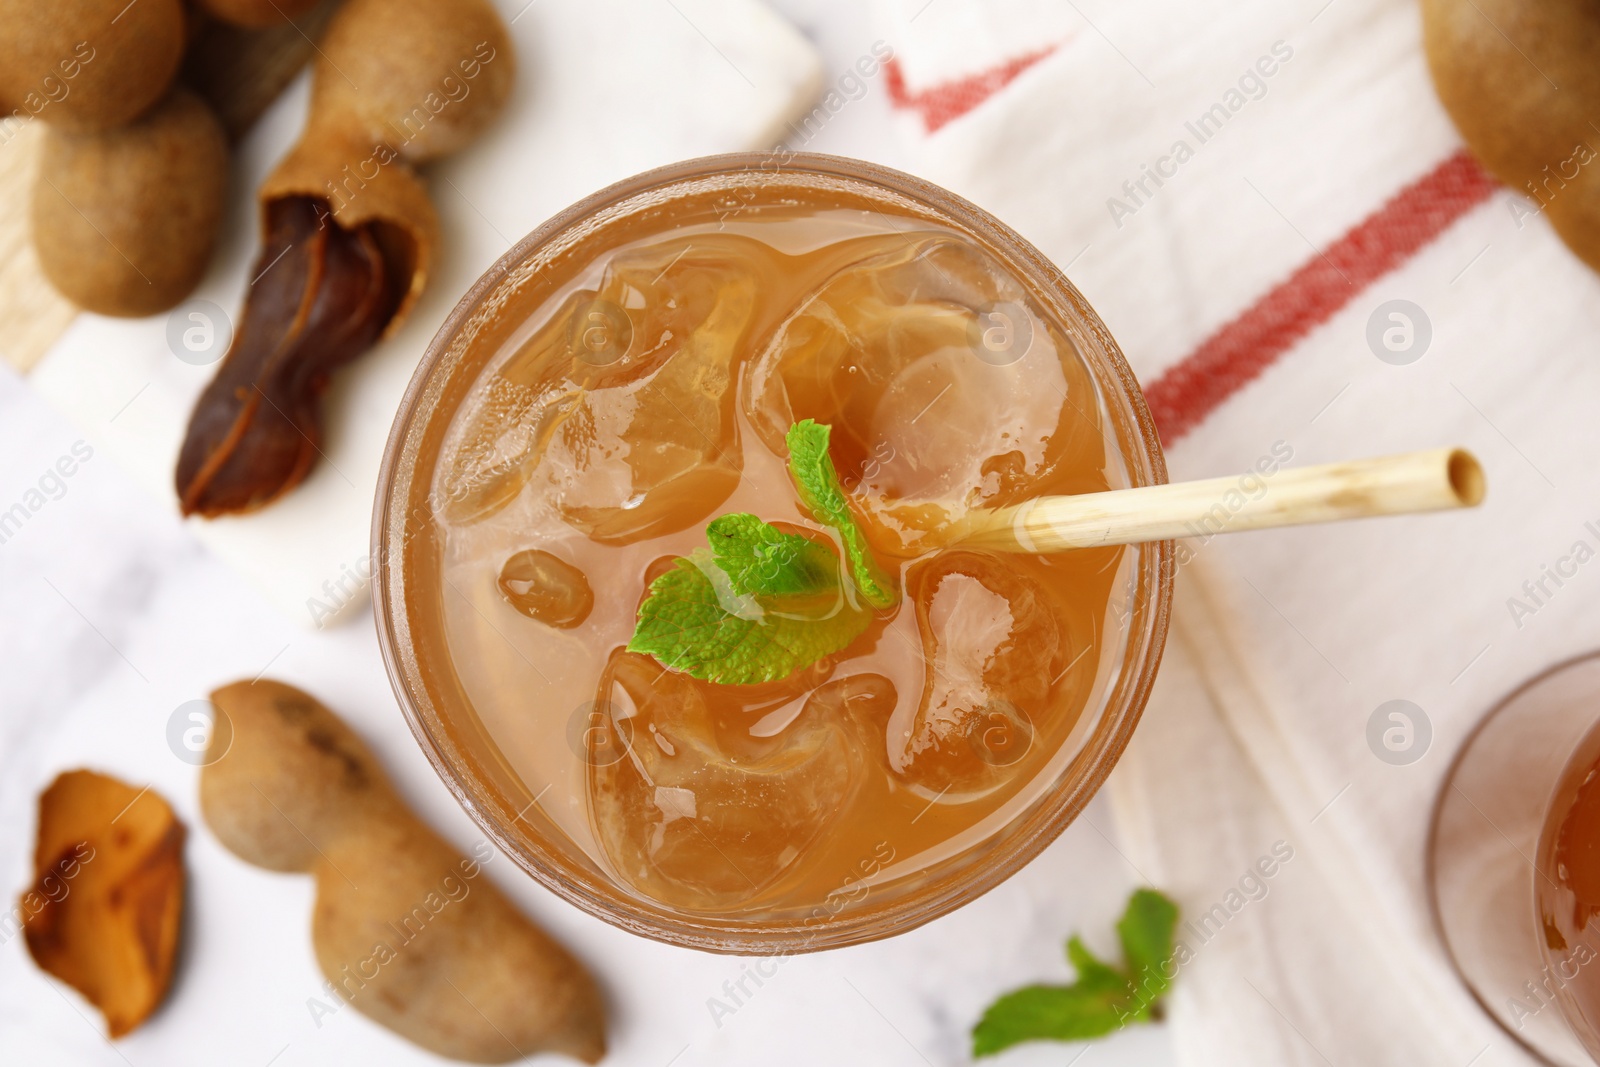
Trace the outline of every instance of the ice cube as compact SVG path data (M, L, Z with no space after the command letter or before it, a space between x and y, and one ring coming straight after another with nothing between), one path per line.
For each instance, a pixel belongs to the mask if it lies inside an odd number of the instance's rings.
M919 707L900 732L890 730L890 766L900 778L930 796L956 802L982 795L1005 783L1033 747L1036 730L1050 719L1052 681L1060 672L1062 637L1054 604L1042 585L1012 561L977 552L949 551L910 568L907 582L924 648L924 687Z
M523 490L544 450L551 431L580 399L580 389L563 378L522 380L525 367L514 365L489 375L448 433L440 474L435 484L433 506L450 522L467 523L491 516L509 504ZM525 349L520 359L536 364Z
M628 738L628 757L610 763L591 758L588 773L590 808L596 834L617 874L644 895L687 911L726 911L752 901L792 872L849 800L861 778L862 758L847 725L825 708L806 708L774 736L754 736L747 721L720 722L708 706L702 683L665 670L649 657L618 651L602 677L595 707L608 707L627 725L619 729L611 722L591 739L608 751Z
M1094 383L1069 341L1047 324L1036 302L992 257L972 244L942 235L925 234L894 241L888 248L836 273L798 307L746 371L750 421L767 447L782 456L784 434L793 422L808 417L832 423L834 458L845 484L877 533L873 542L884 549L911 556L930 546L926 533L951 522L971 507L999 505L1037 493L1057 472L1082 465L1095 472L1104 464Z
M557 628L569 629L582 623L593 608L593 593L586 576L580 569L544 550L531 549L516 553L506 560L499 575L498 586L505 599L523 615Z
M575 292L558 314L481 387L481 409L470 415L455 442L447 478L447 519L468 522L494 513L534 481L569 523L600 542L625 543L687 527L711 512L737 485L741 468L733 408L737 365L755 311L761 247L743 237L713 234L679 238L621 252L609 263L597 289Z

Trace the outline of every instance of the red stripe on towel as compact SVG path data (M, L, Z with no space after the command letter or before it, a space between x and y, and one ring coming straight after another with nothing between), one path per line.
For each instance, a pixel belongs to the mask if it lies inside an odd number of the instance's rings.
M950 122L968 113L1011 82L1023 72L1057 50L1059 43L1012 59L988 70L914 92L908 91L898 59L892 58L885 63L886 85L891 103L898 108L914 110L921 114L926 132L931 134Z
M1401 192L1307 263L1143 389L1163 442L1170 446L1197 426L1231 396L1260 375L1316 327L1329 319L1374 281L1400 266L1466 213L1487 199L1498 186L1463 148Z

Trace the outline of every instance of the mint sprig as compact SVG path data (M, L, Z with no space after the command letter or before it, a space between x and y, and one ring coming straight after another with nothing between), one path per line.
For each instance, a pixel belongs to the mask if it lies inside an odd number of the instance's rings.
M869 626L872 608L890 607L897 597L893 583L877 566L849 508L827 450L829 427L806 420L790 429L790 471L803 500L818 521L834 527L844 548L843 564L830 546L800 534L783 531L749 513L719 516L706 527L709 547L676 559L672 568L651 582L627 650L652 655L667 668L720 684L755 684L780 679L848 646Z
M1159 1018L1159 999L1170 989L1175 932L1178 915L1177 905L1153 889L1140 889L1133 894L1116 928L1127 964L1120 969L1095 957L1076 935L1067 941L1067 956L1077 973L1077 981L1070 985L1032 985L1006 994L990 1005L972 1032L974 1057L990 1055L1029 1040L1085 1040L1105 1036L1131 1023Z

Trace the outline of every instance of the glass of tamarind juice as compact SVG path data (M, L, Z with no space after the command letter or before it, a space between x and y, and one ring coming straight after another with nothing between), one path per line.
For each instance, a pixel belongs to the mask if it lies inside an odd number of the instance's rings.
M380 637L401 706L435 768L489 835L535 878L592 914L644 936L717 951L771 953L835 947L902 932L973 899L1021 868L1073 819L1108 775L1140 715L1160 657L1172 592L1171 543L1043 555L1002 554L965 548L952 532L971 509L1165 481L1160 445L1133 376L1099 319L1062 274L1014 232L948 191L851 159L785 154L719 156L665 167L613 186L561 213L513 248L463 299L432 343L403 402L383 464L374 523Z
M1566 1067L1600 1063L1600 905L1600 653L1593 653L1555 666L1521 686L1487 714L1466 742L1450 771L1435 810L1428 855L1428 881L1437 926L1453 963L1480 1004L1507 1032L1542 1061Z

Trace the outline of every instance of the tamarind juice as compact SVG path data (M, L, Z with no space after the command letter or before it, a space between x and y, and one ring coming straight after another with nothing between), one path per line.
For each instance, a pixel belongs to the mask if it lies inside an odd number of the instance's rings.
M1551 1000L1558 1002L1574 1033L1592 1057L1600 1062L1600 937L1596 936L1595 921L1600 915L1600 728L1597 724L1577 746L1561 774L1549 804L1536 855L1535 897L1545 963L1525 1002L1515 1006L1522 1013L1535 1014Z
M998 879L1016 868L1023 828L1035 852L1089 796L1124 741L1153 670L1150 583L1157 568L1148 546L1032 556L965 549L947 531L971 509L1149 483L1151 461L1129 437L1131 376L1109 376L1092 335L990 247L928 212L781 175L739 180L738 196L650 194L641 210L581 218L581 237L540 267L518 266L472 310L494 339L449 342L463 372L417 402L440 409L416 455L395 584L403 582L404 638L421 668L404 690L443 708L505 794L459 792L501 837L526 839L530 871L575 901L635 930L711 947L729 947L705 930L774 930L825 922L834 944L852 916L936 888L941 878ZM827 452L852 519L894 594L845 645L758 682L728 685L677 667L683 657L629 651L643 604L673 568L699 567L720 611L748 636L734 653L757 666L807 644L816 620L760 607L708 561L708 524L739 514L822 547L840 599L862 610L840 533L805 506L791 472L786 434L805 419L832 427ZM697 654L721 638L688 622L673 638ZM461 757L434 757L449 781Z

